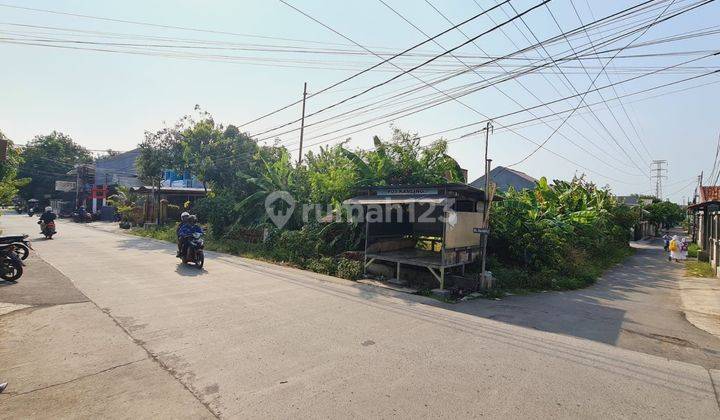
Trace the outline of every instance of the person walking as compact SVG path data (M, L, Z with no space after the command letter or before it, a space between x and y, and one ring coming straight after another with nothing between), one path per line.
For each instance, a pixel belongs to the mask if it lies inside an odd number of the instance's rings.
M687 260L688 248L689 246L687 238L683 237L681 240L680 245L680 260L683 261Z
M679 237L675 234L669 244L669 248L670 252L669 261L674 261L679 262L680 256L680 245L681 245Z

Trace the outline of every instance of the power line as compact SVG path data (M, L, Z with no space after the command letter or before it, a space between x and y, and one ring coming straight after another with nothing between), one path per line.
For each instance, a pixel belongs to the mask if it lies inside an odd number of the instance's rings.
M640 159L644 161L644 157L639 152L625 130L613 111L608 105L606 107L613 119ZM546 7L553 21L561 32L564 32L560 24L550 8L547 4ZM591 87L595 85L595 81L597 77L593 80L583 62L579 61L580 64L591 83ZM587 38L593 51L596 52L594 44L587 31L584 31ZM609 79L606 70L607 66L603 66L598 74L604 74ZM597 91L598 95L605 104L606 100L601 91ZM565 37L564 37L569 47L574 51L574 48L571 42ZM582 26L583 23L581 19L578 19ZM603 128L608 129L603 123ZM621 106L622 102L620 102Z
M631 117L630 116L625 106L620 102L623 111L632 128L642 147L647 154L648 158L652 159L652 157ZM570 3L579 21L582 25L583 21L575 5L574 0L570 0ZM590 5L589 0L584 0L590 13L590 17L594 19L594 14ZM618 91L613 87L613 92L616 98L618 97ZM607 72L605 72L606 77L609 82L612 82ZM596 57L599 63L602 64L602 61ZM590 38L586 31L586 35L588 35L588 39ZM615 66L613 65L611 69Z
M621 11L614 13L599 20L592 23L595 24L613 18L653 1L654 0L649 0L639 5L632 6ZM535 44L524 49L507 54L492 61L494 62L513 56L529 50L537 48L538 44ZM295 123L298 121L294 120L292 121L272 128L261 133L256 133L255 135L261 135ZM549 64L544 64L519 73L512 77L517 77L521 75L530 73L531 72L547 66ZM463 70L451 75L440 81L446 80L467 73L469 70ZM629 34L624 34L605 41L603 42L606 44L628 35ZM559 38L558 35L542 42L550 42ZM496 25L493 30L500 27L510 21L509 20L500 25ZM581 28L577 28L569 32L576 32ZM572 54L562 58L563 59L567 59L572 56ZM488 64L491 62L487 62L480 65L481 67ZM473 41L472 39L463 44L466 44ZM331 106L337 106L340 103L336 103ZM343 102L353 98L346 98ZM510 77L504 80L509 80L513 78ZM323 111L324 109L319 110L321 111L316 111L316 113ZM464 94L466 95L473 92L468 92ZM535 6L536 7L542 6L542 4ZM297 130L294 129L287 132ZM518 19L518 16L514 17ZM374 85L376 88L378 85ZM359 94L354 96L359 96Z
M498 28L536 9L551 0L543 0L542 2L533 6L509 20L501 24L482 32L471 39L439 54L392 77L384 81L374 85L366 89L359 93L350 96L307 115L307 117L311 117L320 113L338 106L386 84L390 83L395 80L432 62L441 57L445 56L479 38L492 32ZM255 134L257 136L262 135L298 122L297 119L281 125ZM288 3L284 0L279 0L283 3L286 4L309 18L314 19ZM431 41L433 39L429 39L417 45L423 44ZM484 12L475 16L482 16Z
M709 3L715 0L709 0L684 11L675 14L663 19L660 19L662 16L674 2L676 0L673 0L657 17L652 24L647 26L643 31L623 48L620 49L616 55L624 49L642 36L653 26L657 24L679 15L680 14ZM508 167L515 166L523 162L535 154L540 148L539 146L529 154L517 162L510 165ZM558 128L562 126L574 113L580 105L582 101L580 101L574 111L568 115ZM596 79L600 76L599 72L593 81L590 88L584 93L582 98L589 93ZM543 145L550 140L557 130L553 133L541 144ZM614 59L612 58L604 65L603 69Z
M428 36L423 30L413 23L402 14L382 0L377 0L410 25L424 35ZM478 76L483 82L487 81L478 71L470 66L461 59L451 54L450 55ZM521 103L501 89L495 84L491 84L494 88L517 105L523 107ZM428 0L425 0L429 6L449 23L453 25L453 22ZM536 95L521 82L516 79L512 79L540 102L543 103ZM575 142L570 138L561 133L562 136L574 145L587 153L591 153L586 149ZM616 170L625 171L599 158L601 162ZM483 49L475 42L472 43L483 53L487 55L487 52ZM596 144L575 129L578 133L595 146L598 147ZM465 38L470 39L470 36L465 33L461 28L457 30L466 37ZM553 128L543 120L539 120L551 129ZM445 48L436 41L434 42L441 48ZM530 112L532 116L537 117L531 110ZM494 24L497 23L490 17ZM502 65L499 66L506 71ZM484 114L483 117L488 118Z
M614 143L618 146L628 159L638 170L642 172L642 170L620 144L612 133L597 115L595 112L590 113L610 137ZM574 85L563 71L557 62L543 45L543 49L548 56L575 93L579 93ZM614 58L612 58L606 63L605 63L596 76L592 78L582 64L587 76L590 80L590 85L587 89L592 89L595 85L596 81L608 65ZM547 5L546 7L561 33L561 34L574 54L575 50ZM548 137L545 142L549 141L574 113L570 113L567 117ZM534 39L538 39L523 18L521 21L532 35ZM523 162L534 154L532 151L531 154L509 166L511 167ZM585 100L585 95L580 96L579 107ZM590 42L590 46L593 51L596 51L595 46L589 38ZM599 90L598 94L604 102L602 94ZM515 10L512 4L511 9ZM584 30L587 36L587 29ZM607 107L608 111L611 108Z
M159 24L132 20L103 17L83 14L44 9L27 7L8 4L0 3L1 7L59 15L76 17L109 22L122 23L150 27L165 29L174 29L178 30L236 36L263 39L288 41L295 42L301 42L330 45L344 45L342 44L332 43L310 40L276 37L226 31L214 30L201 28L172 25Z
M348 77L332 84L308 96L307 99L311 98L329 90L337 86L368 72L386 63L431 41L430 39L412 46L388 58L383 60L376 64ZM276 109L253 119L238 126L242 127L258 121L282 111L300 103L302 101L296 101ZM485 14L485 12L475 15L454 26L443 31L435 35L434 38L441 36ZM294 6L282 0L280 1L290 7L309 18L314 19ZM370 87L357 95L367 92L375 87Z

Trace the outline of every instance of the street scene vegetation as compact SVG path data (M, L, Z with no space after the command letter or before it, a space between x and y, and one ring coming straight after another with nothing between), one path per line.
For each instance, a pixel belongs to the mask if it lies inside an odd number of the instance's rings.
M342 211L341 203L363 186L428 184L463 181L462 171L456 161L447 154L447 143L441 138L422 148L416 135L396 128L389 139L373 138L374 149L353 149L342 143L306 153L301 164L296 164L285 146L259 144L234 126L217 123L210 114L196 107L194 114L185 116L172 126L148 133L139 146L138 175L146 185L157 185L164 170L191 171L208 191L207 197L174 212L186 210L196 213L209 232L208 249L290 265L324 274L355 280L362 275L361 252L364 238L363 227L358 223L318 221L324 214L304 222L297 210L281 230L271 223L263 206L265 198L274 191L288 191L299 204L316 203L328 206L330 213ZM507 191L493 207L489 248L489 268L498 280L497 288L507 290L577 289L592 284L602 272L631 253L629 242L632 230L643 217L659 226L673 226L684 219L686 213L676 204L657 200L643 208L620 204L608 187L597 186L581 176L567 181L541 178L534 190ZM53 181L74 165L92 161L92 155L64 133L35 136L24 149L10 148L13 157L5 163L2 183L4 204L18 192L25 198L52 196ZM137 198L126 188L120 188L109 200L118 210L125 224L134 225L131 233L175 242L175 223L146 229L139 226L142 213L135 203ZM246 241L248 231L265 231L265 241ZM470 267L470 273L479 271L479 267Z
M720 93L720 1L703 0L300 1L125 1L1 0L0 53L2 60L0 115L0 418L35 419L260 419L349 418L448 419L605 418L720 419L720 140L715 99Z

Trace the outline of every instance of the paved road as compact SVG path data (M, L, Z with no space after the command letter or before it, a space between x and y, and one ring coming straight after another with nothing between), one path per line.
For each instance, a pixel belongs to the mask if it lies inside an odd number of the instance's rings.
M109 233L82 226L60 223L58 240L36 243L39 255L67 276L102 312L103 320L88 317L88 327L111 321L131 337L135 346L191 393L184 403L200 400L218 417L463 417L619 417L716 418L720 413L712 378L720 384L720 373L698 365L669 360L584 339L534 330L451 310L422 298L392 293L290 269L228 256L209 255L203 272L177 266L172 245ZM8 232L34 229L27 217L5 216L2 221ZM73 342L63 342L55 349L57 364L64 366L60 355L75 352ZM137 378L137 385L145 388L144 378ZM172 410L175 400L168 400L167 409ZM111 412L117 418L125 413ZM69 398L57 395L48 398Z
M662 249L662 241L633 243L637 253L622 264L611 269L593 286L576 291L545 293L511 297L498 301L471 301L454 305L453 309L470 314L526 327L588 339L658 356L697 364L713 369L720 369L720 339L694 326L686 320L682 307L681 286L692 287L684 277L684 264L668 262Z
M9 386L0 397L0 419L57 418L100 418L109 417L142 418L157 416L179 418L212 418L213 414L145 351L131 340L126 333L82 294L67 277L35 255L31 255L27 261L26 274L16 283L0 281L0 382L8 380Z

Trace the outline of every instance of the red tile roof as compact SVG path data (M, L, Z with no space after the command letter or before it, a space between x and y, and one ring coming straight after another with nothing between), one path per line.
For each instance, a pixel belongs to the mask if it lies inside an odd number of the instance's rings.
M700 189L700 202L715 201L720 201L720 186L701 186Z

